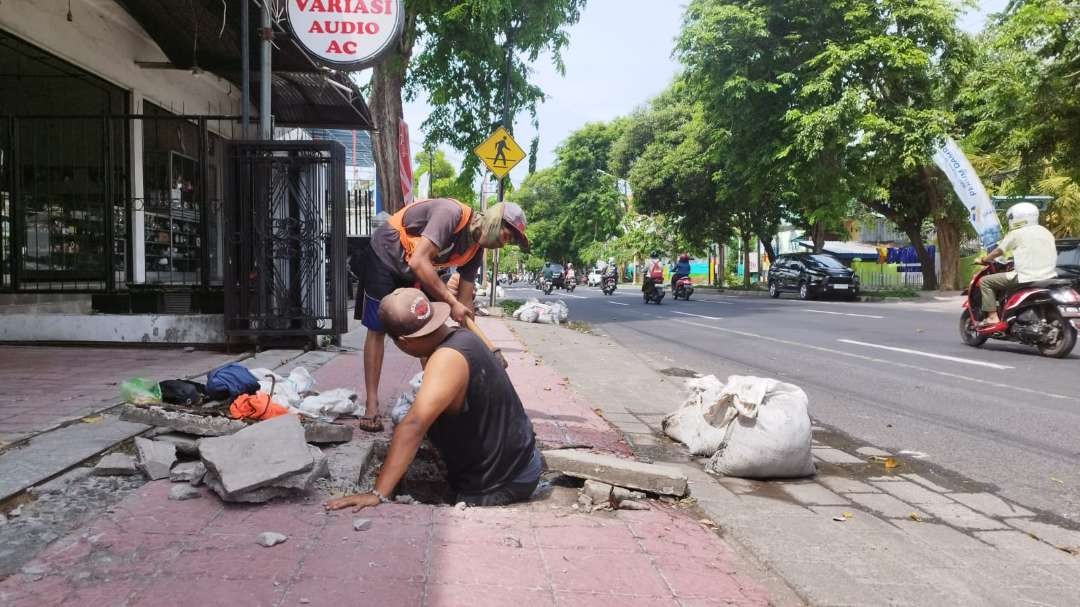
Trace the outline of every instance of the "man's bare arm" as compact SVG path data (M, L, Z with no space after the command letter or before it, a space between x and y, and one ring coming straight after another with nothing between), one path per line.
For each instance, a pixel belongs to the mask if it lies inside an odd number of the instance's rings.
M455 297L441 280L433 265L433 261L438 254L438 250L434 243L426 238L420 238L408 262L410 269L420 282L424 289L433 299L440 300L450 305L452 319L463 324L465 315L472 315L471 308L461 303L460 299Z

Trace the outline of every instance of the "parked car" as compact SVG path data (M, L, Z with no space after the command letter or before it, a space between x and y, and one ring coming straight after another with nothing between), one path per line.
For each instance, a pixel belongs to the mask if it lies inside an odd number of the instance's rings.
M1057 269L1058 277L1072 280L1074 287L1080 288L1080 238L1057 239L1057 248L1058 252L1057 265Z
M602 281L602 274L598 269L594 269L590 271L587 277L587 285L591 287L597 287L601 285Z
M860 288L858 276L834 256L827 254L796 253L778 256L768 272L767 279L770 296L776 298L785 291L798 293L800 298L805 300L825 295L840 295L852 300L858 297Z

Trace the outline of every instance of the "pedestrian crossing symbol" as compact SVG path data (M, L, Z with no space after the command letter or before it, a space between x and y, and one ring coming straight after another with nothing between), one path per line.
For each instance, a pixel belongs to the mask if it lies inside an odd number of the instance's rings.
M502 178L516 165L525 158L526 154L504 127L500 127L482 143L473 150L481 160L496 177Z

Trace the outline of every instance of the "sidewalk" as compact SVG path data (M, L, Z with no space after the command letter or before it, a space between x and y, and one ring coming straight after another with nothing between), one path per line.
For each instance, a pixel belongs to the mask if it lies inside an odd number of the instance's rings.
M759 573L692 513L654 502L650 511L582 514L573 507L577 490L561 486L527 504L504 508L466 508L387 504L355 515L348 511L324 513L321 495L258 506L224 505L203 487L199 500L168 501L169 481L146 483L104 514L55 542L19 573L0 582L0 605L354 605L766 605L770 600L763 585L754 580ZM533 358L499 321L482 319L483 328L507 353L512 377L534 422L540 439L550 445L589 444L608 451L627 453L628 446L550 367ZM314 373L320 389L347 387L356 389L362 375L360 353L340 354ZM384 407L417 369L416 360L405 358L388 343L382 394ZM290 536L287 542L268 549L254 544L257 533L275 531ZM355 516L372 519L370 530L353 531ZM354 442L373 440L359 432Z
M636 452L681 465L690 480L692 495L733 545L741 547L782 578L808 603L827 605L1075 605L1080 594L1080 531L1053 517L1031 511L998 496L982 484L935 474L935 470L899 456L900 466L891 471L869 457L891 455L871 445L859 445L827 428L814 426L814 452L819 475L807 480L762 482L712 476L703 472L703 461L689 458L682 446L668 440L661 431L661 419L685 398L684 380L659 374L660 369L678 365L678 361L653 361L614 343L609 337L526 323L513 323L513 330L544 362L570 377L573 388L591 401L604 404L600 413L623 431ZM754 369L717 368L698 370L724 379L730 374L754 374Z

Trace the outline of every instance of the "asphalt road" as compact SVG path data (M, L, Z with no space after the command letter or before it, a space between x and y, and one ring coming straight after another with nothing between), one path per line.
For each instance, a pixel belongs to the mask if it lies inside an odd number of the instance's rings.
M724 377L732 373L771 376L801 386L809 395L811 415L816 421L865 442L957 474L964 482L974 481L1028 507L1080 522L1080 349L1069 358L1058 360L1041 357L1033 348L1001 342L989 342L978 350L962 344L958 335L959 301L953 300L904 303L872 303L798 300L793 293L779 298L696 293L689 302L665 298L663 305L644 304L637 286L625 285L609 298L595 288L579 288L572 294L560 291L547 298L535 289L522 285L508 289L507 298L563 299L570 306L570 320L584 321L630 349L663 365Z

